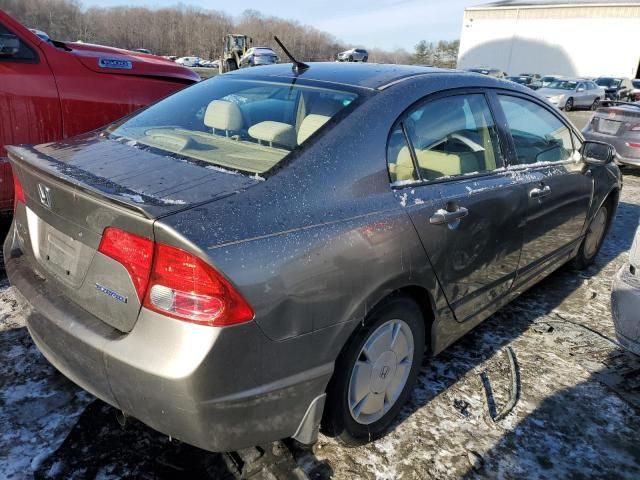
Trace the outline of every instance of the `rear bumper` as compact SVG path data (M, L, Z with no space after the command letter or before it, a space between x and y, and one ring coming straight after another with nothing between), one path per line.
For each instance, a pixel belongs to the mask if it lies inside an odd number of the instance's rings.
M13 250L13 228L4 244L6 270L10 281L19 293L27 312L27 327L35 343L46 358L67 377L92 394L159 431L193 445L212 451L228 451L293 436L302 429L308 432L308 425L303 419L319 421L319 412L307 413L315 406L321 410L324 391L332 372L333 363L310 368L299 367L294 375L291 367L309 364L292 357L296 341L276 342L269 340L253 322L223 329L200 326L173 320L143 309L133 330L124 335L85 311L62 295L51 282L36 275L27 257Z
M637 312L640 311L640 277L631 275L629 271L629 265L625 265L618 272L614 280L612 291L612 313L617 337L620 343L626 348L635 354L640 355L640 318Z

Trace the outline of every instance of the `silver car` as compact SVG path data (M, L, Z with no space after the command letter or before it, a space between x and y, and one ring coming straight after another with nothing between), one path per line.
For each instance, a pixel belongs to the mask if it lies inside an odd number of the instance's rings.
M604 96L603 90L592 81L579 79L560 79L550 83L545 87L538 89L537 93L546 99L555 106L566 111L570 111L577 108L585 108L595 110Z
M240 67L250 67L264 65L268 65L278 63L279 59L275 52L270 47L253 47L248 49L246 53L240 58Z
M636 232L635 239L629 255L629 261L620 269L615 278L612 291L612 309L617 339L624 347L640 356L640 318L637 313L640 309L640 226Z
M339 53L337 57L338 61L359 62L368 62L368 52L364 49L357 48L353 48L346 51Z

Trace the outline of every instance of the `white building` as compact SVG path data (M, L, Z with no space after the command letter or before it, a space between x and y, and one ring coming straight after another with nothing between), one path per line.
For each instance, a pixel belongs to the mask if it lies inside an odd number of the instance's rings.
M593 77L609 75L635 78L640 76L640 0L559 0L504 0L465 9L457 68L492 67L500 69L513 76L522 73L556 74L571 76Z

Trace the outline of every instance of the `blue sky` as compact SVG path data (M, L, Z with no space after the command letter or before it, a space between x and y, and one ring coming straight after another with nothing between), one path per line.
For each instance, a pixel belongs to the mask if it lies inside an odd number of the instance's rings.
M328 0L265 0L259 3L227 2L208 0L182 0L182 4L221 10L235 16L247 9L254 9L264 13L298 21L328 32L348 43L392 49L400 46L412 51L414 45L422 39L433 41L441 39L448 40L459 38L461 27L463 11L466 6L475 5L483 1L475 0L355 0L348 1ZM100 6L104 7L122 5L158 8L177 4L179 0L82 0L83 7Z

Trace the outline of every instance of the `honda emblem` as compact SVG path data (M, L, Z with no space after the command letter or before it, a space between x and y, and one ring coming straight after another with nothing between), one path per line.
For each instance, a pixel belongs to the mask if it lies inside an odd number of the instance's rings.
M38 191L39 197L41 204L48 208L51 208L51 203L50 188L47 186L42 184L38 184Z

